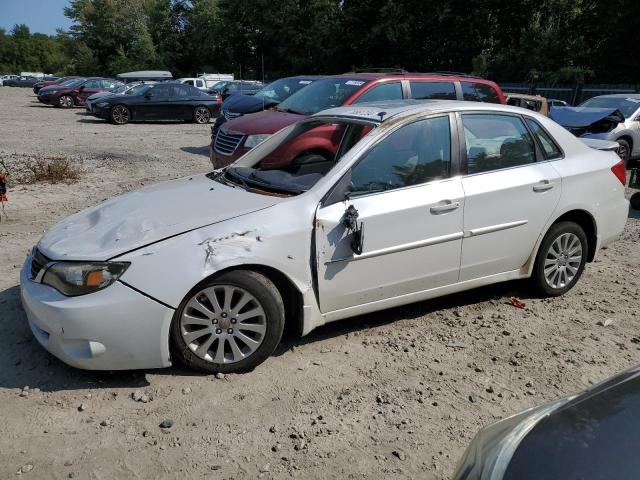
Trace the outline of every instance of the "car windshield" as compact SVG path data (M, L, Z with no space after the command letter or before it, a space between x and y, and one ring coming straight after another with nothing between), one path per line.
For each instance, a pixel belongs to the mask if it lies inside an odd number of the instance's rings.
M357 122L338 121L332 122L317 120L298 124L282 130L253 149L239 160L222 171L214 172L208 176L216 181L255 193L267 195L282 196L298 195L309 190L338 163L338 161L366 135L372 130L373 124ZM295 145L317 139L319 136L327 139L334 147L332 152L310 154L296 150Z
M340 106L352 95L368 82L362 80L343 78L329 78L314 82L306 88L299 91L281 103L277 108L282 111L306 115L311 115L323 110L334 107Z
M313 79L289 78L284 78L273 82L260 89L255 95L255 97L262 98L276 102L281 102L300 90L313 82Z
M72 79L60 84L63 86L69 87L73 87L77 86L81 84L86 80L83 79Z
M230 81L220 81L218 82L217 82L210 87L209 90L220 90L224 88Z
M117 85L115 88L111 89L111 92L115 94L119 94L124 92L129 88L127 85L123 84L121 85Z
M127 85L127 89L123 92L127 95L136 95L140 93L140 91L144 89L145 92L151 86L148 84L138 84L140 85L128 86Z
M614 108L619 110L623 114L625 118L629 118L640 106L640 98L610 97L594 97L584 102L579 106L583 107L596 108Z

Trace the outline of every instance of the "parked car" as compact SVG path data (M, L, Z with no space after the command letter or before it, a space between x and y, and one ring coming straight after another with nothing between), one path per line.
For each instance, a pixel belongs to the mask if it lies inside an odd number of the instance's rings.
M385 100L420 99L452 99L481 101L493 103L505 103L505 99L498 85L490 81L463 75L437 74L412 74L404 73L355 73L328 77L317 81L286 99L275 108L228 121L211 139L210 156L214 168L220 168L233 162L270 135L283 128L322 110L338 106ZM300 149L293 162L300 163L321 162L334 155L338 147L332 129L328 127L325 132L315 134L315 138L307 137L297 142Z
M265 86L260 82L255 81L237 80L220 82L207 90L209 94L215 96L219 99L219 104L226 100L229 96L237 94L246 95L253 95Z
M179 83L193 86L201 90L207 91L208 89L205 80L201 78L181 78L176 80L177 83Z
M506 104L519 107L535 111L543 115L548 116L549 112L549 104L546 98L538 95L529 95L513 93L506 93Z
M62 108L70 108L74 106L83 106L88 97L98 92L110 91L123 83L112 79L95 77L71 80L62 84L42 88L38 94L38 100L42 103L51 105Z
M212 128L212 138L214 137L217 130L226 120L230 120L250 113L254 113L271 108L280 103L298 91L322 77L316 76L296 76L277 80L265 86L253 95L233 95L227 98L221 106L221 114L216 120L215 124Z
M151 81L149 82L133 82L125 84L121 84L112 90L102 92L98 92L88 97L85 103L85 111L90 114L93 113L93 106L99 99L122 94L127 95L131 95L135 94L139 91L146 85L151 85L158 82Z
M624 167L614 153L590 148L546 117L520 108L483 103L448 101L393 101L341 107L321 112L284 128L224 170L179 179L121 195L67 218L48 230L28 256L21 271L21 298L34 336L48 350L68 364L81 368L110 370L166 367L176 360L206 372L242 372L253 368L269 357L279 343L285 323L305 334L325 323L502 281L529 278L541 294L555 296L569 291L601 248L615 240L625 227L629 205L624 196ZM323 169L290 168L291 145L297 137L334 125L341 134L340 148Z
M53 78L44 79L36 83L33 88L34 94L38 94L41 89L48 86L59 85L64 83L70 80L73 80L79 78L83 78L76 76L68 76L59 78L51 79Z
M640 438L640 368L636 367L613 377L577 395L561 399L539 407L535 407L486 427L477 434L467 449L452 480L474 480L479 479L508 480L569 479L592 480L637 478L640 467L640 458L636 453Z
M40 79L35 77L27 76L20 76L11 79L3 80L3 85L13 87L33 87Z
M205 82L205 86L209 89L213 87L218 83L222 81L234 81L234 75L232 74L214 73L199 73L196 78L202 78Z
M4 81L9 80L17 79L18 77L18 75L8 74L0 77L0 86L5 86Z
M142 86L130 95L118 95L107 97L93 104L93 115L108 120L115 124L122 125L131 121L144 120L184 120L202 124L208 123L212 116L219 112L219 107L215 99L206 93L192 86L170 82Z
M626 164L640 156L640 94L616 94L593 97L576 107L553 108L550 116L557 122L564 126L575 135L584 138L592 138L616 141L620 144L619 152Z

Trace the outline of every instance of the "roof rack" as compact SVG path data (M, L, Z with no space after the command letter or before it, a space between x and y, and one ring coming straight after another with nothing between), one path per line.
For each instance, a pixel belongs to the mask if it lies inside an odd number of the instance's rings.
M428 73L440 75L445 76L460 76L472 78L482 79L482 77L461 72L449 71L435 71L433 72L428 72Z
M404 74L409 73L405 69L396 67L376 67L372 68L368 67L363 67L361 68L355 68L351 71L345 73L377 73L400 74Z

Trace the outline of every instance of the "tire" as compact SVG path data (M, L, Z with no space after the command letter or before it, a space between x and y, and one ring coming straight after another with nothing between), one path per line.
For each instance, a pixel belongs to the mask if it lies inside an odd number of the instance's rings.
M113 106L110 111L109 116L111 123L117 125L122 125L126 124L130 121L131 117L131 113L128 107L124 105L119 104Z
M617 141L619 144L618 155L624 161L625 167L629 165L631 157L631 149L630 145L628 141L624 139L618 139Z
M559 296L567 292L576 284L583 272L588 254L588 243L586 235L582 227L573 222L565 221L553 225L546 234L540 246L534 267L532 278L533 283L537 291L546 296Z
M630 201L631 208L635 210L640 210L640 192L636 192L631 196Z
M74 101L72 97L67 95L63 95L58 98L57 105L55 105L61 108L69 108L73 107L74 103Z
M271 355L279 343L284 329L284 305L281 295L273 283L263 275L251 271L240 270L228 272L203 282L189 292L174 314L170 332L170 345L172 354L188 367L206 373L241 373L250 371L263 362Z
M193 116L193 121L198 124L205 124L210 122L211 116L211 112L207 107L199 106L194 109Z

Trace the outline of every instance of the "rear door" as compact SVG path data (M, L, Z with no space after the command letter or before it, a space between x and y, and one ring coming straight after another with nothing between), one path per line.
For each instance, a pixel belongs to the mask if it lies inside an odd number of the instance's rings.
M409 80L410 98L415 99L432 99L457 100L457 96L455 84L454 82L439 81L433 81Z
M460 281L468 280L520 269L528 260L539 236L559 201L561 190L561 179L557 172L546 158L519 114L466 113L457 115L462 128L461 142L466 159L466 174L461 178L465 194L464 221L464 235L460 274Z
M168 109L172 117L179 119L188 120L192 118L192 100L193 95L198 93L196 89L188 85L180 84L173 84L172 86Z
M460 177L455 174L458 149L450 134L453 116L437 115L403 126L390 133L367 152L338 183L326 201L318 207L316 215L316 244L319 299L322 312L329 312L424 291L457 282L462 238L464 198ZM350 208L358 213L357 221L362 233L361 253L354 253L352 245L354 234L344 223L346 213Z

